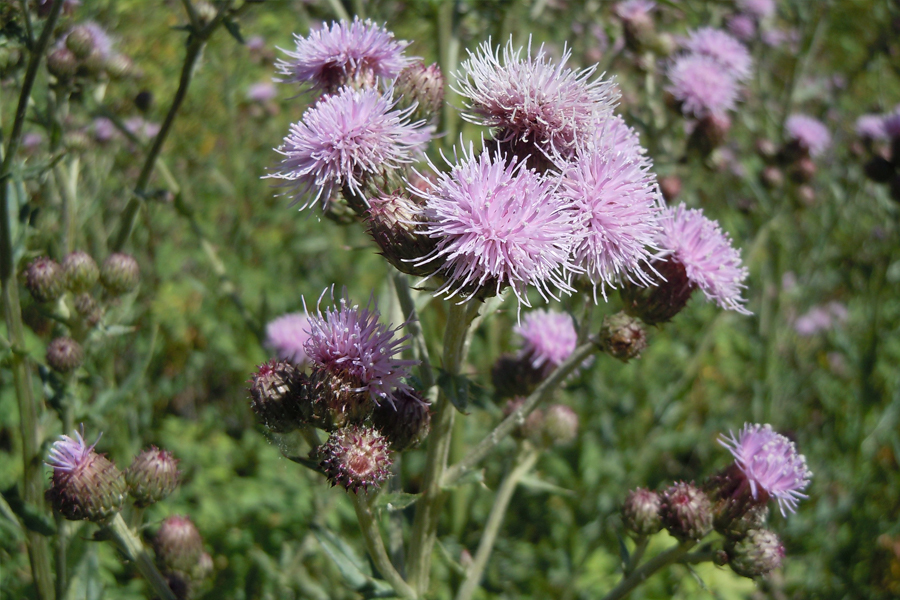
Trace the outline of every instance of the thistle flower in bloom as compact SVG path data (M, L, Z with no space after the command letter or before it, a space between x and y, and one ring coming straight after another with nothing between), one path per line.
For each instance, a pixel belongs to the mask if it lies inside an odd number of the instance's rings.
M676 59L668 68L667 75L671 83L666 89L680 105L682 113L687 116L700 117L711 115L723 115L734 108L737 100L737 83L734 77L716 60L708 56L692 54L687 54Z
M573 255L574 264L584 270L595 291L599 284L605 299L605 286L615 287L622 278L633 279L645 284L651 283L650 274L640 267L651 259L650 249L656 247L655 239L659 232L657 218L662 203L655 176L649 169L649 160L635 153L613 151L600 148L580 151L577 159L565 169L560 179L560 196L569 203L577 219L582 234L575 244Z
M645 19L656 7L656 2L652 0L626 0L616 4L614 11L618 17L624 21L631 21Z
M775 0L737 0L738 7L741 11L761 20L765 19L774 15L776 10Z
M436 181L427 183L428 191L412 190L426 199L424 233L437 240L437 249L416 264L434 263L445 280L436 293L451 298L459 294L472 295L484 289L487 293L499 293L504 286L510 285L522 305L530 306L526 293L526 285L533 285L545 299L557 297L557 291L572 292L567 273L572 269L569 256L577 235L575 217L556 193L555 185L550 179L527 168L514 158L508 162L501 153L484 149L476 156L471 143L463 148L461 160L447 173L438 172Z
M320 29L311 31L308 37L295 36L296 52L281 49L290 59L276 61L277 71L285 77L279 81L304 85L309 84L316 90L333 93L344 85L355 83L364 87L374 88L376 77L393 80L413 59L402 55L410 42L395 40L392 33L368 20L360 21L357 16L351 24L344 21L332 23L330 29L326 24Z
M309 317L309 337L305 345L306 354L313 364L354 385L353 391L367 392L376 404L385 401L393 405L397 393L412 391L403 379L409 376L407 368L418 363L414 360L404 360L397 357L407 348L403 344L409 336L394 339L394 335L403 327L392 328L378 323L380 315L375 306L364 308L349 304L347 297L342 297L336 306L323 312L321 308L317 308L317 315Z
M822 122L812 117L802 114L794 114L789 116L785 123L786 136L797 143L809 152L810 157L816 157L822 154L831 144L831 137L829 132Z
M569 314L545 309L539 309L528 313L523 318L521 323L514 328L514 332L522 338L523 344L521 352L522 356L529 359L533 368L539 369L546 364L556 367L563 363L575 349L577 344L577 334L573 318Z
M887 136L894 139L900 138L900 104L894 110L883 117L883 126Z
M290 362L296 366L302 367L309 363L305 348L306 342L309 338L308 327L308 316L303 312L285 314L268 323L266 327L266 345L276 351L279 359Z
M711 58L721 65L735 80L740 81L748 79L752 73L752 59L746 47L739 41L727 33L723 31L709 27L704 27L691 32L683 47L691 53Z
M757 30L754 18L745 14L737 14L728 19L727 26L730 33L736 38L745 42L752 40L755 36Z
M646 156L646 150L640 143L639 135L632 127L628 126L624 119L619 115L612 115L609 117L601 120L596 126L593 142L595 149L622 153L630 160L651 166L651 161Z
M662 231L658 241L660 247L668 253L667 260L682 265L689 283L699 288L710 301L715 301L720 307L744 314L751 314L743 305L741 294L748 271L741 263L740 252L734 248L728 235L722 231L717 222L706 218L700 209L687 209L683 203L676 207L666 209L660 220Z
M884 119L882 115L868 114L859 117L855 124L855 131L860 137L875 140L886 140L888 137L884 124Z
M731 452L741 473L753 499L764 504L770 497L776 500L784 517L785 511L794 512L800 499L808 497L801 492L808 486L812 474L807 467L805 457L797 452L794 444L784 436L773 431L771 425L748 424L736 435L732 432L720 438L719 443Z
M396 103L390 90L382 94L376 90L359 91L345 86L337 94L325 97L306 111L300 122L291 125L290 132L277 151L284 156L277 171L269 177L285 180L285 185L291 187L295 203L309 194L311 198L300 208L306 208L323 198L323 208L336 187L346 186L359 195L364 195L361 188L366 178L412 161L411 155L421 151L430 138L430 129L426 128L424 121L409 122L410 109L394 110Z
M273 83L268 81L256 83L250 86L246 93L246 99L251 102L260 103L265 103L274 99L277 95L277 91Z
M600 118L610 114L618 97L618 90L612 81L599 78L589 83L596 67L577 71L564 67L571 55L571 50L566 49L559 63L555 65L542 45L533 53L530 44L523 58L523 48L514 49L511 38L502 51L493 49L489 40L481 44L460 67L455 90L466 99L463 117L470 122L494 129L494 137L499 143L513 147L521 158L536 151L546 154L571 155L581 137L590 132Z

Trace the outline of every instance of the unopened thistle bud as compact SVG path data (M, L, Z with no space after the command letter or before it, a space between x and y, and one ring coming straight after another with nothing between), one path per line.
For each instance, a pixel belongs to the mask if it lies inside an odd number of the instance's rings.
M65 45L74 55L77 59L84 59L93 51L95 46L94 41L94 36L88 28L83 26L77 26L66 36Z
M194 524L187 516L173 515L164 520L154 541L154 547L157 559L164 571L189 574L196 570L199 565L204 551L202 537Z
M558 404L552 405L546 409L544 417L543 432L545 438L550 445L565 445L571 443L577 437L579 425L579 419L577 413L568 406Z
M704 117L698 121L688 141L688 147L696 151L702 156L706 156L724 143L731 126L731 121L726 115L712 114Z
M684 308L696 288L695 284L688 278L684 264L671 260L653 262L653 268L661 275L656 285L643 287L627 281L620 287L620 293L624 303L626 313L639 318L648 325L655 325L668 322Z
M25 286L36 301L44 303L57 300L64 293L64 276L62 267L50 258L40 257L30 263L25 272Z
M404 391L396 395L393 406L387 402L383 402L375 408L372 417L372 421L376 428L384 435L393 451L402 452L411 448L417 447L430 431L431 425L431 416L430 405L422 399L416 391L408 392Z
M370 487L376 489L390 477L391 455L386 438L374 427L351 425L332 433L327 442L319 448L320 465L332 485L340 485L349 491L356 493L361 489L367 491Z
M57 48L48 54L47 59L47 68L50 73L61 80L66 80L75 76L78 68L78 61L74 54L66 48Z
M662 494L662 505L660 511L663 524L672 535L681 540L700 540L712 530L713 524L712 506L710 500L702 491L692 484L681 482L668 487Z
M358 380L346 373L342 374L333 373L326 369L316 367L304 383L300 406L304 421L316 427L330 431L341 428L351 423L360 423L371 415L376 406L370 395Z
M527 357L508 355L502 355L497 360L491 370L491 377L496 397L501 399L528 395L534 391L546 375L544 368L535 368Z
M99 322L102 316L102 312L93 296L87 293L83 293L76 296L74 300L74 306L76 311L82 318L88 327L93 327Z
M47 464L53 468L51 487L46 493L47 499L59 513L69 520L86 520L102 522L113 516L121 510L125 501L126 487L124 478L114 464L102 455L94 452L94 445L87 446L81 434L76 431L74 439L64 435L51 446Z
M80 367L84 360L84 352L80 344L71 338L67 337L56 337L48 345L46 353L47 364L54 370L60 373L69 373Z
M777 535L773 532L765 529L757 529L749 531L745 537L737 541L727 541L725 548L732 570L739 575L750 578L756 578L761 577L780 567L785 554L785 549Z
M638 536L645 536L654 534L662 530L662 521L660 516L661 500L658 493L642 488L637 488L628 493L622 508L622 516L624 525L629 532Z
M437 240L417 231L424 220L422 209L416 202L402 194L397 193L370 199L366 219L369 233L381 249L381 253L398 271L422 278L433 273L436 267L430 263L421 264L421 260L436 250Z
M84 252L80 251L75 251L66 256L62 264L62 266L65 276L65 282L68 289L75 293L85 292L91 289L97 282L99 278L99 269L96 263L91 256Z
M647 346L646 335L640 321L622 312L605 317L600 331L599 344L602 349L611 356L625 362L640 356Z
M287 433L294 430L299 426L301 418L300 403L304 377L291 363L274 360L260 365L250 380L251 408L265 427L274 433Z
M131 465L125 472L125 477L130 494L135 501L135 506L142 508L148 506L166 498L174 491L178 484L178 476L177 461L170 452L152 447L135 457Z
M105 260L100 271L100 276L102 284L112 295L117 296L130 292L136 288L140 279L140 271L137 263L132 256L122 253L114 253Z
M414 113L415 118L430 120L438 115L443 105L445 80L439 66L435 63L426 67L423 62L418 61L402 70L395 84L396 94L409 102L413 101L417 102L418 106Z
M81 76L96 77L102 74L105 70L108 58L106 54L96 49L87 56L80 60L78 72Z
M134 65L132 61L129 57L122 54L115 54L106 58L105 69L110 78L117 79L122 79L131 75L134 70Z

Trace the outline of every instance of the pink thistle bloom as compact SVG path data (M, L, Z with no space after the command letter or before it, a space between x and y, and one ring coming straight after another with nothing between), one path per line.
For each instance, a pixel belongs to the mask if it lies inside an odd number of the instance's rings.
M652 0L626 0L615 5L614 10L617 16L624 21L628 21L641 20L649 18L649 14L656 9L656 2Z
M728 309L747 315L752 314L742 304L746 301L741 298L741 290L745 287L743 283L749 272L741 263L740 252L734 248L728 235L722 231L717 222L706 218L700 209L687 209L683 203L676 207L665 209L660 221L662 232L657 243L667 254L666 259L682 265L689 281L703 291L708 300L716 302L721 308Z
M785 131L788 138L797 142L804 148L808 150L810 157L820 156L831 144L831 135L822 122L810 116L803 114L793 114L785 121Z
M575 349L577 344L577 334L573 318L569 314L545 309L540 309L527 313L523 318L521 323L514 328L514 332L523 338L523 345L520 355L529 359L533 368L540 369L546 364L557 367L567 359Z
M514 49L511 38L502 51L493 49L489 40L481 44L462 64L454 90L466 99L463 117L472 123L492 128L497 142L513 144L525 143L548 155L556 154L571 155L580 137L590 132L598 119L610 114L618 97L617 88L611 80L598 79L588 82L597 67L577 71L564 67L572 52L566 49L559 64L554 64L542 45L533 55L530 44L523 58L523 48Z
M774 15L776 10L775 0L738 0L737 5L743 12L753 16L757 19L762 20L770 17Z
M436 250L421 260L421 264L434 262L445 281L436 292L450 298L458 294L471 295L486 287L497 293L507 285L511 286L520 303L530 306L525 293L527 285L533 285L545 299L557 297L552 288L568 293L572 293L567 274L571 269L569 255L578 234L574 215L556 193L556 184L550 179L525 167L514 158L508 162L498 151L493 155L486 149L476 156L470 142L467 152L464 146L462 159L446 173L437 172L436 181L425 181L428 190L411 190L424 198L426 222L423 233L438 240Z
M746 42L751 40L755 37L757 29L755 20L751 16L744 14L735 14L728 20L727 25L729 32L736 38Z
M253 84L248 89L246 93L247 100L258 103L264 103L273 100L277 95L277 91L274 84L271 82L265 81Z
M891 138L900 138L900 104L891 112L883 117L883 125L886 135Z
M394 110L396 103L390 90L383 95L375 90L355 90L345 86L336 94L324 97L306 111L300 122L292 124L288 135L277 150L283 157L279 170L269 177L282 179L291 187L295 203L314 190L314 195L300 208L306 208L323 198L323 207L336 187L347 186L355 193L362 195L361 187L366 177L412 162L412 155L421 152L430 139L430 131L423 121L409 122L410 109Z
M605 150L623 153L631 160L639 162L645 162L648 166L652 163L646 156L646 149L641 146L639 135L635 130L628 125L620 115L612 115L607 118L602 119L596 126L593 142L598 150Z
M304 366L310 362L305 350L305 345L310 336L309 331L309 317L304 313L297 312L283 315L268 323L266 327L266 345L274 350L280 360L288 361L296 366Z
M353 392L367 392L376 404L386 401L393 405L398 394L413 392L404 379L409 376L408 367L419 363L414 360L404 360L397 357L408 347L403 345L409 336L394 339L395 334L403 327L394 328L379 323L380 314L372 302L365 308L350 304L345 295L339 300L338 305L324 311L317 307L317 314L309 317L308 327L309 337L304 346L307 357L315 365L322 368L341 379L358 383Z
M689 37L684 46L689 52L699 55L707 56L715 60L731 74L736 81L743 81L749 78L752 72L752 59L746 47L739 41L724 31L708 27L704 27L691 32Z
M135 136L143 140L155 138L161 128L159 124L147 121L141 117L130 117L123 122L125 129Z
M72 473L87 463L93 453L96 442L91 445L87 445L83 437L83 425L82 432L74 431L75 439L63 434L57 441L52 444L49 452L47 465L54 469L54 472L67 473Z
M368 20L361 22L357 16L350 25L344 21L332 23L330 29L326 24L320 29L311 31L308 37L295 36L296 52L282 50L290 60L279 60L276 64L279 73L285 76L279 81L302 84L310 84L314 89L332 93L342 86L353 81L361 83L366 87L374 87L376 77L392 80L414 60L403 55L410 42L395 40L392 33Z
M859 117L855 124L855 132L861 137L873 140L886 140L888 136L885 129L884 118L882 115L867 114Z
M733 432L729 432L729 436L720 437L719 443L730 451L734 457L738 468L745 478L753 499L764 501L771 497L777 501L783 517L786 511L795 512L799 500L809 497L801 492L808 486L812 474L807 466L805 457L797 452L795 444L782 435L774 432L770 425L746 424L736 437Z
M716 60L708 56L689 54L677 59L668 67L667 74L671 83L666 89L681 105L683 115L701 118L709 115L722 116L728 111L734 109L737 99L738 91L736 79Z
M655 248L659 230L657 219L662 203L655 176L649 169L649 160L631 151L615 151L599 148L579 152L578 158L563 171L560 180L560 196L569 203L576 215L582 235L576 242L573 252L573 263L585 271L595 289L599 284L605 298L605 285L613 287L621 278L636 279L646 285L650 284L650 277L640 265L648 263L652 256L649 248Z

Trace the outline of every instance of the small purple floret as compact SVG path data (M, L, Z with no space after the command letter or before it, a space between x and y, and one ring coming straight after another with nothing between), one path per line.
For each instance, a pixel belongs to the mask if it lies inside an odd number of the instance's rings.
M573 319L570 314L543 309L539 309L525 314L521 323L514 328L514 332L523 338L521 355L530 359L532 367L539 369L547 364L557 367L567 359L575 349L577 344L577 333Z
M743 81L749 78L752 72L752 59L748 50L742 43L727 33L723 31L709 27L704 27L691 32L684 46L690 53L710 57L726 69L735 80Z
M723 115L734 108L737 100L738 91L736 79L713 58L701 55L688 54L680 57L668 67L667 75L671 83L666 89L681 105L682 114L699 118L711 115Z
M828 130L822 122L810 116L802 114L792 114L785 122L786 135L789 139L797 141L801 146L807 149L811 157L817 157L827 150L831 143L831 136Z
M75 439L64 434L55 442L51 446L49 451L47 465L53 468L55 472L71 473L86 463L92 453L97 442L91 445L87 445L83 437L83 426L82 432L74 431Z
M290 362L296 366L302 366L308 364L309 360L306 354L305 347L306 342L309 338L309 319L306 314L297 312L283 315L268 323L266 327L266 345L276 351L278 359Z

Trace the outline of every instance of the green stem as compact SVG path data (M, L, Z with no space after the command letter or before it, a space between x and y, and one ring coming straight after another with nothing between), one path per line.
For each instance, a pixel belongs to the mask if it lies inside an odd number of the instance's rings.
M384 545L378 525L371 507L370 498L367 493L358 493L356 494L349 494L354 503L356 513L368 552L373 561L375 566L384 578L402 598L414 599L418 596L413 589L403 578L393 565Z
M708 550L699 550L695 552L684 555L678 562L681 564L699 564L705 562L711 562L716 560L720 551L713 549Z
M648 561L621 581L619 585L607 594L602 600L617 600L625 597L639 585L659 570L678 561L692 548L696 545L697 541L689 540L671 548Z
M632 553L624 569L624 574L626 577L632 573L638 566L649 544L649 537L645 535L641 535L636 541L635 549Z
M459 0L448 0L441 3L437 10L438 54L441 70L448 82L455 71L458 62L460 49L459 28ZM445 150L449 151L455 142L458 131L458 110L454 107L458 106L456 94L451 87L447 86L445 92L440 128L444 131L443 141Z
M55 0L36 44L31 45L29 58L0 170L0 286L2 290L2 301L8 339L13 351L9 359L19 408L23 466L23 500L33 507L44 507L43 489L44 485L37 403L34 394L30 362L25 351L25 339L17 284L14 274L12 239L12 224L10 218L9 195L12 167L20 144L30 98L41 62L62 8L63 0ZM38 600L49 600L55 597L48 540L37 532L27 530L25 536Z
M522 405L505 419L468 453L466 457L456 464L447 469L441 483L442 487L448 487L452 485L477 465L489 452L518 427L536 406L551 395L573 371L581 365L585 359L599 350L594 343L587 343L576 348L572 355L544 380Z
M119 512L104 529L111 537L116 546L129 560L133 561L152 588L157 596L163 600L177 600L176 596L169 587L164 577L156 567L151 557L144 547L140 540L127 525Z
M428 443L422 495L416 505L409 555L409 576L411 584L422 595L427 590L431 564L432 553L436 539L436 532L441 508L445 499L441 484L447 464L456 409L442 391L439 395ZM444 356L443 369L451 377L459 373L463 357L462 352L471 320L479 305L478 300L470 300L462 304L450 303L444 339Z
M481 580L495 543L498 533L515 490L521 478L533 468L539 454L535 448L522 446L520 450L515 465L503 481L498 491L483 532L472 564L467 570L465 578L456 595L456 600L470 600Z
M406 274L394 271L392 277L395 289L401 308L406 320L405 327L412 341L415 356L420 362L418 370L420 380L426 393L435 385L433 373L427 347L409 286L409 280Z

